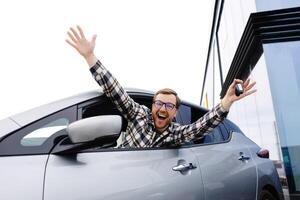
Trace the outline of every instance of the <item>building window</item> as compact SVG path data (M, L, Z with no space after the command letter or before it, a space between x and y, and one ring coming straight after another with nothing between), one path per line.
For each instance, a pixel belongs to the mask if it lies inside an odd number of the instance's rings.
M300 117L300 104L299 106L300 98L300 59L299 55L300 49L300 41L296 41L294 42L288 42L265 44L263 46L266 57L266 61L269 77L275 113L283 154L285 165L286 174L288 179L290 192L300 192L300 159L299 155L300 149L300 133L299 135L300 125L299 121Z

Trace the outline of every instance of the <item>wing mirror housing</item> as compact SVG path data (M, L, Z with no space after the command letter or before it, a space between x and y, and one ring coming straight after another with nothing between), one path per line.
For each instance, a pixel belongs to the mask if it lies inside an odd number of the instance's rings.
M59 143L52 151L53 154L58 154L73 153L77 152L81 150L88 149L94 147L108 146L115 143L121 131L122 124L122 120L121 116L117 115L105 115L101 116L92 117L76 121L68 125L66 131L69 137L68 138L71 142L71 144L69 143L64 144L64 140Z
M120 133L122 121L120 116L118 115L102 115L104 116L99 116L83 119L72 123L68 126L66 130L72 143L80 143L92 141L99 138L107 136L115 135Z

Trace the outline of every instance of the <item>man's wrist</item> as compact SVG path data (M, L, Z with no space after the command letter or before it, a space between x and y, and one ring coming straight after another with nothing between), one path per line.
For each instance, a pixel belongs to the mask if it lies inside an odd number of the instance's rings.
M221 104L222 108L228 112L229 112L230 108L232 104L232 103L228 101L224 98L224 99L221 100Z
M98 59L97 58L94 54L89 54L91 55L84 56L84 57L88 64L90 68L94 66L96 63Z

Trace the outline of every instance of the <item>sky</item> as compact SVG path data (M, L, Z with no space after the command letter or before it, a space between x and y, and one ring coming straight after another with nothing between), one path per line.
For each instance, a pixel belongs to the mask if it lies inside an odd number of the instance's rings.
M180 97L193 103L199 104L210 35L214 4L213 0L105 0L76 0L68 1L54 0L50 1L28 0L0 1L0 22L1 26L0 39L0 88L1 94L0 103L1 107L0 120L35 107L77 94L99 88L89 72L87 63L74 49L65 42L68 29L77 25L82 27L87 38L91 38L93 34L97 34L95 53L107 69L109 69L112 73L124 87L137 88L153 91L168 87L177 91Z

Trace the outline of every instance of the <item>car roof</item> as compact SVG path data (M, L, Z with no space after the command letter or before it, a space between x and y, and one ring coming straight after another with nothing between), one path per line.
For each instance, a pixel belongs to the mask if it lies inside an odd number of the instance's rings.
M77 104L102 95L104 93L100 90L96 90L92 91L86 92L79 94L70 97L46 104L23 112L22 113L16 114L0 121L0 137L6 134L16 130L19 128L29 124L37 120L38 119L45 117L51 114L59 111L63 109Z
M0 137L8 133L12 132L37 120L59 111L66 108L89 100L100 96L104 94L101 88L99 89L81 93L73 96L56 101L43 105L39 106L23 112L13 115L2 120L0 120ZM147 95L152 96L154 93L150 91L146 90L131 88L124 88L129 94L138 95Z
M89 100L100 96L104 94L100 87L100 89L86 92L82 93L66 98L53 102L43 105L37 107L17 114L11 116L0 121L0 137L12 132L20 128L36 121L37 120L47 116L51 114L72 106ZM146 90L139 89L133 88L124 88L130 95L137 96L145 96L152 97L154 94L154 92ZM200 108L201 109L198 105L193 104L186 101L182 101L182 104ZM202 108L203 111L206 112L206 110Z

